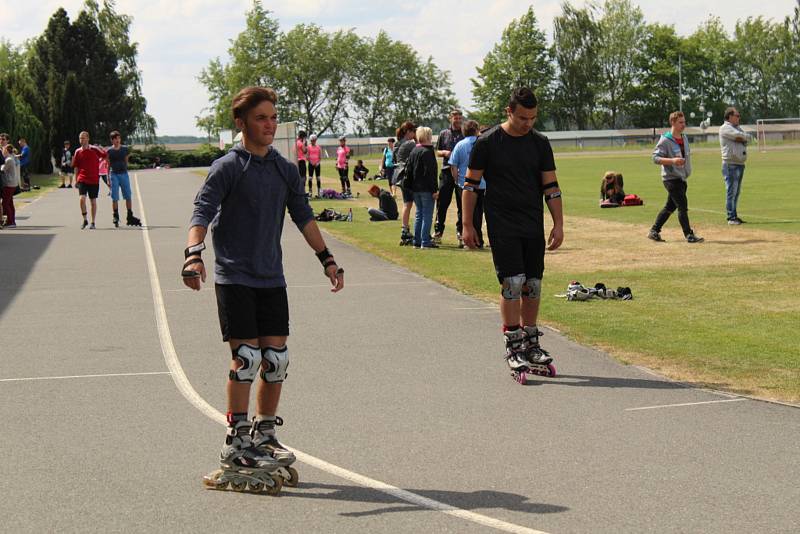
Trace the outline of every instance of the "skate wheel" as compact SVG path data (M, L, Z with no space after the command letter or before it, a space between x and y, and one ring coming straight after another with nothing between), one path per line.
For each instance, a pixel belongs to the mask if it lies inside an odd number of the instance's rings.
M252 482L252 481L248 483L249 489L251 491L255 493L259 493L260 492L264 489L265 485L265 483L261 482Z
M297 487L299 482L299 475L296 469L292 467L287 467L286 469L289 475L289 477L284 482L286 486L291 487Z
M524 371L515 371L513 374L515 381L521 385L526 385L527 383L527 377Z
M550 377L555 377L556 375L556 369L554 365L550 364L547 365L548 371L548 373Z
M246 489L248 484L246 481L238 482L231 481L230 486L232 490L238 492L242 492Z
M203 477L203 483L207 488L222 490L226 489L228 485L228 480L220 481L220 477L222 474L222 470L216 470Z
M271 478L274 484L266 489L268 495L277 496L280 492L282 488L283 484L283 478L277 475L272 474Z

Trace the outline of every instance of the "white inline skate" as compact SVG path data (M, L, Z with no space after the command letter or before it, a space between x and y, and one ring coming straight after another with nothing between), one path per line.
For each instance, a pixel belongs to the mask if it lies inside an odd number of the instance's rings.
M284 479L277 472L282 466L270 455L265 455L252 446L250 432L251 428L248 421L238 421L235 427L229 429L225 442L220 454L220 468L215 470L203 477L203 483L207 488L221 490L227 489L229 485L233 491L241 492L247 490L257 493L265 490L269 495L279 495Z
M278 464L279 468L276 472L283 480L284 485L291 487L296 487L299 482L299 475L296 469L290 466L296 461L295 455L277 440L274 427L283 425L283 419L277 416L274 421L267 420L257 421L254 420L252 428L252 439L253 447L257 449L261 454L271 456Z
M524 351L526 359L528 362L528 373L535 374L541 376L553 377L557 375L555 367L552 363L553 359L546 350L540 347L539 339L544 333L535 326L524 326L523 331L525 336L524 343Z

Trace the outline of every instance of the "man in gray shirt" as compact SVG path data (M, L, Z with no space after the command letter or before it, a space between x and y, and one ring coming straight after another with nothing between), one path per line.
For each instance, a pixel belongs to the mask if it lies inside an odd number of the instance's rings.
M721 148L722 164L722 173L726 187L726 207L728 225L739 225L744 222L738 216L737 208L747 155L747 146L748 136L740 126L740 114L735 107L728 107L724 114L725 123L719 128L719 139Z
M297 472L289 467L296 457L275 438L275 427L283 422L276 414L289 359L286 343L289 332L289 315L286 286L282 263L281 237L286 211L318 257L335 293L344 286L343 272L327 248L309 205L297 166L287 160L271 147L278 124L276 107L277 95L273 89L247 86L232 99L232 115L237 128L242 131L242 142L212 164L207 178L195 199L182 272L184 285L198 291L207 276L201 255L208 227L212 229L215 258L215 289L223 341L229 343L232 357L227 385L227 411L228 431L220 456L220 468L203 478L207 488L224 489L230 483L235 490L248 485L253 492L266 488L269 493L278 494L283 480L293 487L297 482ZM250 388L257 381L255 418L252 424L248 416Z

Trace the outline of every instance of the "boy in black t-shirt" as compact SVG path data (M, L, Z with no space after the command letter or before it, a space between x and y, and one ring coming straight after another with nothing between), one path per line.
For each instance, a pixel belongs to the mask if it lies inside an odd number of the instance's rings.
M563 242L563 222L561 194L556 178L554 156L548 139L532 129L538 113L536 97L529 88L517 88L512 94L506 111L508 118L505 122L486 131L476 141L471 155L462 198L464 244L470 248L477 247L475 228L471 222L481 176L485 179L486 189L484 202L488 233L496 272L502 287L500 305L508 364L518 377L524 379L524 370L528 368L554 375L556 370L550 364L552 358L539 345L540 332L537 325L545 251L543 201L544 195L554 223L547 241L547 250L556 250Z

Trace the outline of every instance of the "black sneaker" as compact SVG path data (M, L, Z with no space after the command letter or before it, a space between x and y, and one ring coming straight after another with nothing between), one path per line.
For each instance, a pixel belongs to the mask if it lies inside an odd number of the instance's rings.
M88 225L89 224L87 220L85 219L84 219L82 224L81 229L85 229Z
M704 238L695 235L695 234L692 233L686 236L686 241L689 243L699 243L704 241Z
M664 242L664 239L661 238L660 233L654 230L650 230L647 236L650 239L657 242Z
M421 246L420 248L423 249L437 249L441 247L434 242L432 242Z
M745 222L737 216L733 220L737 221L738 224L744 224Z

